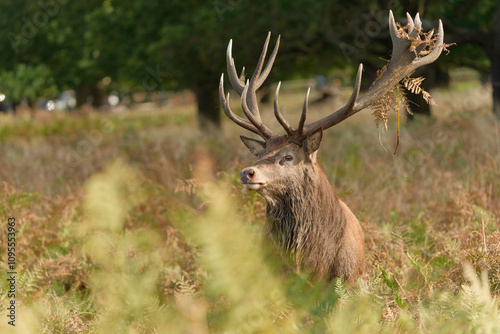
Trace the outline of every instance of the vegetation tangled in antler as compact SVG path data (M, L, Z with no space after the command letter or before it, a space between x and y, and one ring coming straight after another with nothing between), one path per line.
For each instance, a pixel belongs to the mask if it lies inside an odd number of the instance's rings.
M373 114L375 117L375 123L377 127L383 124L383 129L388 130L388 112L392 110L396 112L398 116L397 127L397 142L394 153L396 153L399 145L400 117L400 112L403 111L413 114L407 100L405 89L414 94L422 94L423 99L430 105L436 105L430 94L430 93L421 88L421 84L425 78L423 77L412 78L413 71L407 75L389 91L372 104L372 108L374 109ZM409 50L415 54L416 59L424 57L430 53L437 47L449 53L448 47L454 44L445 44L440 39L440 33L434 35L434 29L426 33L422 31L419 14L416 15L414 22L410 15L407 13L408 24L403 27L397 22L398 28L396 32L399 37L410 42ZM389 63L381 69L377 71L377 79L372 83L372 87L384 76L390 63Z

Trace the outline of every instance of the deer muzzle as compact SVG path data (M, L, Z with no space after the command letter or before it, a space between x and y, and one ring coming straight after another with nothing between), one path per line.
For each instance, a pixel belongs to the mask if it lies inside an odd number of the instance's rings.
M255 169L251 167L249 167L240 171L240 180L245 188L245 189L252 190L258 190L264 187L266 183L259 180L258 179L257 173Z

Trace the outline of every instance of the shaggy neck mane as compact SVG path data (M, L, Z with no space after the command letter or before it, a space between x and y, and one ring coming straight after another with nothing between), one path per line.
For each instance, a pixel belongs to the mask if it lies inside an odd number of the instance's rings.
M346 224L346 218L341 208L340 203L321 168L317 163L304 169L303 180L296 180L283 189L282 193L271 196L265 196L267 204L268 227L267 235L280 250L285 251L284 255L293 256L298 264L307 266L311 265L315 267L324 261L328 262L335 258L338 252L339 241L343 236Z

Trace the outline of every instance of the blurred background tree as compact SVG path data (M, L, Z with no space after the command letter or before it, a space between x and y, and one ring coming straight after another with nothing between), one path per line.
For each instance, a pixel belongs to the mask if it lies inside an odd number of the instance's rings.
M13 101L19 101L22 99L26 99L29 105L33 108L37 98L44 96L54 96L58 91L51 73L47 66L44 64L34 66L21 63L15 65L13 70L9 71L4 71L0 73L0 91L4 94L11 97Z
M455 48L451 60L455 66L466 66L477 70L491 83L493 91L493 111L497 118L500 118L500 7L498 0L486 0L466 1L447 2L443 3L443 6L435 6L434 8L436 15L445 14L445 29L450 33L450 37L459 47Z
M36 1L0 2L0 35L5 37L1 56L4 86L6 90L16 86L26 88L26 81L18 80L11 74L23 67L36 69L42 66L50 72L50 87L55 86L59 92L66 89L75 89L78 105L89 102L96 108L104 104L106 94L112 90L133 96L135 91L147 94L157 91L191 89L196 96L200 127L204 130L220 126L220 112L217 88L220 74L225 72L225 54L228 41L233 38L233 53L238 67L247 66L247 75L252 73L267 32L272 31L274 41L278 34L282 35L281 47L270 81L274 78L281 80L330 73L333 68L355 69L360 61L366 68L365 78L373 79L376 70L385 64L381 58L389 58L390 42L388 38L387 19L388 9L392 9L400 22L404 22L404 12L420 12L426 21L425 28L436 25L438 17L444 19L447 40L459 43L449 57L443 57L428 70L425 90L446 81L447 71L452 67L465 66L480 70L486 78L490 73L493 84L494 112L500 116L500 35L498 22L500 11L497 0L455 1L379 1L357 0L348 2L332 1L268 1L220 0L209 2L172 0L166 3L156 0L142 2L135 0L89 0L81 3L64 0ZM51 98L54 94L54 89L36 90L39 98ZM423 113L430 113L425 104L416 102ZM11 99L22 98L12 94Z

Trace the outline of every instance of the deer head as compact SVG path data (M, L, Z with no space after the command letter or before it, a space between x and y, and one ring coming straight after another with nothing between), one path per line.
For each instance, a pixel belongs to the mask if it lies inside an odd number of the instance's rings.
M358 112L368 107L389 91L401 80L420 67L436 60L442 52L444 35L441 21L439 21L438 37L433 49L428 51L424 57L419 54L427 45L421 44L414 48L412 39L418 39L422 23L417 13L414 21L407 13L409 26L408 37L401 37L398 31L392 11L389 12L389 26L393 47L392 57L385 73L363 96L359 97L360 86L363 66L359 65L352 95L344 107L321 119L310 124L306 124L308 105L309 89L306 95L300 120L297 129L293 128L284 118L281 113L278 102L278 98L281 82L277 86L274 102L274 113L276 118L285 130L286 134L280 136L262 123L257 101L256 92L269 75L279 47L280 37L278 37L274 49L264 69L264 63L271 34L268 35L254 73L250 80L244 81L237 75L235 63L232 57L232 39L229 43L226 54L228 75L233 88L241 97L241 103L243 111L247 119L242 118L233 113L229 105L229 93L225 97L224 90L223 74L220 81L219 90L221 104L226 115L238 125L262 137L263 141L241 136L243 143L259 160L254 166L241 170L241 180L247 189L262 191L266 188L271 187L273 183L272 179L284 179L293 178L296 174L297 169L305 165L316 163L316 152L321 142L323 131L339 123Z

